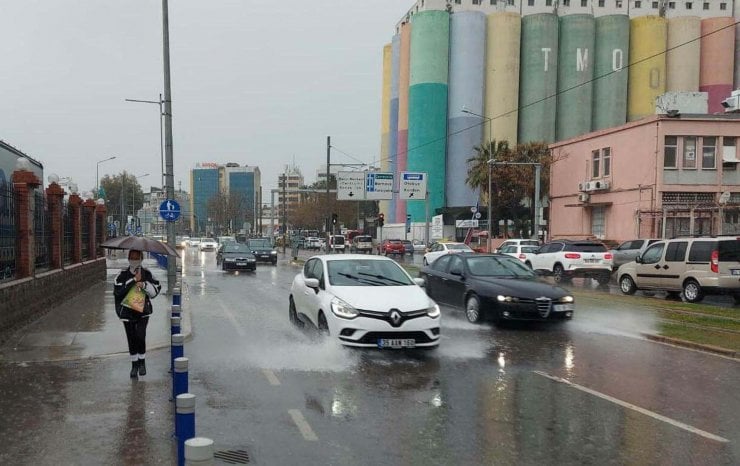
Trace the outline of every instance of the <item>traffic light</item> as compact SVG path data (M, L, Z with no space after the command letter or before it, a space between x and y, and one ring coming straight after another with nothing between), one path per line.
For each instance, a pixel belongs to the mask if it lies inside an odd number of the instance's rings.
M380 213L378 217L378 226L381 227L384 225L384 214L382 213Z
M332 216L332 225L336 225L338 221L338 215L335 213L333 213Z

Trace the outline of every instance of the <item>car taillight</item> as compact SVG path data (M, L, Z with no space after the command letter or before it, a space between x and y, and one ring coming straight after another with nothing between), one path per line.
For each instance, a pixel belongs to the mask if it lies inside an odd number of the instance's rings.
M718 257L719 255L718 250L713 250L711 256L711 271L715 273L719 273L719 262Z
M526 255L524 254L519 254L518 258L521 260L525 260L526 259Z
M581 255L576 253L567 253L563 256L567 259L580 259L581 257Z
M607 253L604 255L604 259L606 260L610 260L613 259L613 255L611 253Z

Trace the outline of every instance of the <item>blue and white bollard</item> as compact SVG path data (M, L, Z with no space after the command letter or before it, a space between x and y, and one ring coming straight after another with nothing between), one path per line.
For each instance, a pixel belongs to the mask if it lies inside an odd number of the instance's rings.
M185 441L195 437L195 394L186 393L177 396L176 401L176 410L175 431L178 447L178 465L184 465L184 449Z
M171 324L171 335L179 334L181 330L181 317L174 317L174 316L170 318Z
M202 437L195 437L185 441L185 466L209 466L214 464L214 442L210 439Z
M179 305L172 305L171 308L171 317L181 317L181 306Z
M181 334L174 334L171 338L171 361L170 370L172 371L174 368L174 360L177 358L184 357L184 336Z
M174 305L181 306L181 288L177 287L173 287L172 300L173 307Z
M188 372L189 360L185 357L179 357L174 360L173 396L173 399L177 399L177 396L188 392Z

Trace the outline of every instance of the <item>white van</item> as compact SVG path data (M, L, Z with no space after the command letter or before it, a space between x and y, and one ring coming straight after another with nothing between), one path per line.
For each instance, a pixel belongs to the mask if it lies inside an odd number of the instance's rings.
M740 237L718 237L679 238L657 242L651 245L633 261L622 265L617 271L618 283L623 294L633 294L637 289L662 290L674 295L683 292L684 299L689 302L700 302L705 295L732 294L736 303L740 303Z

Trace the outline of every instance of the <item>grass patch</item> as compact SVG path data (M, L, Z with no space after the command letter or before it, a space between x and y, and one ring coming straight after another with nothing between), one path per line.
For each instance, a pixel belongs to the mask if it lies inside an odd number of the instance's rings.
M669 319L678 323L684 323L714 327L736 331L740 331L740 320L731 320L716 316L699 313L685 314L686 313L673 312L669 310L660 310L659 315L665 319Z
M731 334L702 329L698 329L684 326L680 324L666 323L660 324L660 334L667 337L676 338L702 344L724 348L736 351L740 351L740 335Z

